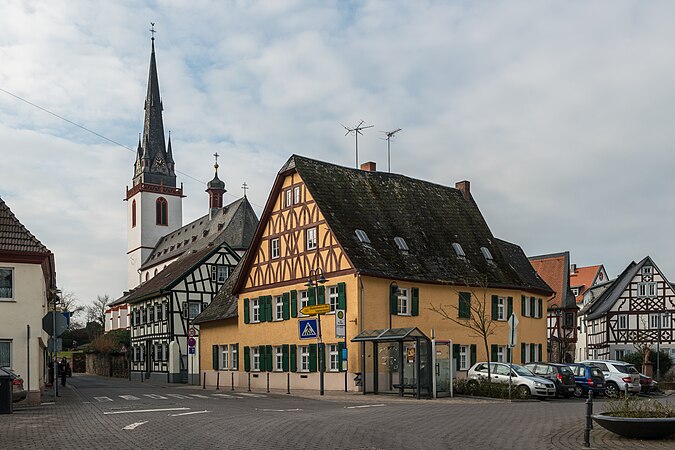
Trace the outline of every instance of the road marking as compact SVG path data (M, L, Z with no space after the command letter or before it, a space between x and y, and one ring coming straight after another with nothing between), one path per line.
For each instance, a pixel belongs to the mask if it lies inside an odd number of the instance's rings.
M386 405L384 404L372 404L368 405L364 405L350 406L344 407L347 409L367 408L374 407L383 407Z
M202 399L207 399L210 398L206 396L201 394L190 394L190 396Z
M256 398L263 398L267 396L263 394L245 393L241 393L237 394L239 395Z
M120 414L135 413L158 412L173 411L188 410L191 408L183 407L179 407L175 408L166 408L154 409L134 410L112 411L102 413L105 415Z
M172 417L183 416L197 414L201 414L211 412L207 410L202 410L204 411L194 411L182 413L172 414L169 415Z
M42 402L41 405L53 405L56 403L54 402ZM89 402L82 402L85 403L91 403Z
M113 400L109 397L104 396L102 397L93 397L99 402L112 402Z
M145 396L154 399L160 399L164 400L168 398L158 394L142 394Z
M138 397L131 395L120 395L119 397L129 401L135 401L140 400Z
M167 396L180 399L191 399L191 397L185 395L179 394L166 394Z
M303 410L298 408L292 409L259 409L257 408L255 409L260 411L267 412L294 412L301 411Z
M213 396L224 398L240 399L243 397L227 394L214 393Z
M122 430L132 430L146 423L148 423L148 421L142 421L144 422L139 422L133 423L122 428Z

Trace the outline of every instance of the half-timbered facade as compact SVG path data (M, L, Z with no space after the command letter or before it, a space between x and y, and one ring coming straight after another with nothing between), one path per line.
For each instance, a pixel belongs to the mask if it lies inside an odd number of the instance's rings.
M657 345L669 351L675 350L675 337L673 329L673 317L675 313L675 293L671 284L649 256L637 263L632 262L598 298L584 307L581 312L584 316L588 344L587 347L588 357L595 359L619 359L627 353L636 351L640 345L647 345L655 349Z
M570 264L570 286L576 298L577 304L583 303L584 295L588 289L599 284L605 283L610 280L603 265L598 265L579 267L575 264Z

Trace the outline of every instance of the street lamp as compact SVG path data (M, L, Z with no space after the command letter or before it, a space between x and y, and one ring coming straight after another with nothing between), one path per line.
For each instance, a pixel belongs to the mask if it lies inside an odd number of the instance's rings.
M325 351L322 341L321 328L321 324L320 320L321 314L317 314L317 337L318 341L320 382L320 395L324 396L324 375L325 367L324 369ZM328 280L324 276L323 270L320 268L310 270L308 277L308 281L306 285L309 288L314 288L315 296L315 300L318 300L318 284L324 285Z

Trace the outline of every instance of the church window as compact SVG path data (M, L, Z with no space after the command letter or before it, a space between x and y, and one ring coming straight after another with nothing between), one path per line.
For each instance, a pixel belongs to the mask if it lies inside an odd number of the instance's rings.
M168 225L168 206L167 201L163 197L159 197L156 201L156 224L164 226Z
M132 209L131 213L132 217L132 227L135 227L136 225L136 202L134 199L132 202Z

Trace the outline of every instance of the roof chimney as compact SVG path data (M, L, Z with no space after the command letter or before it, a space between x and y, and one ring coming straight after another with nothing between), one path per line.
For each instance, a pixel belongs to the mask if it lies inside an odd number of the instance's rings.
M575 264L570 264L570 274L574 274L576 273L576 269L577 265Z
M361 164L360 169L365 171L376 172L376 163L371 161L369 161Z
M458 182L455 184L455 188L459 190L462 194L462 195L466 201L471 200L470 186L470 182L468 180L465 180Z

